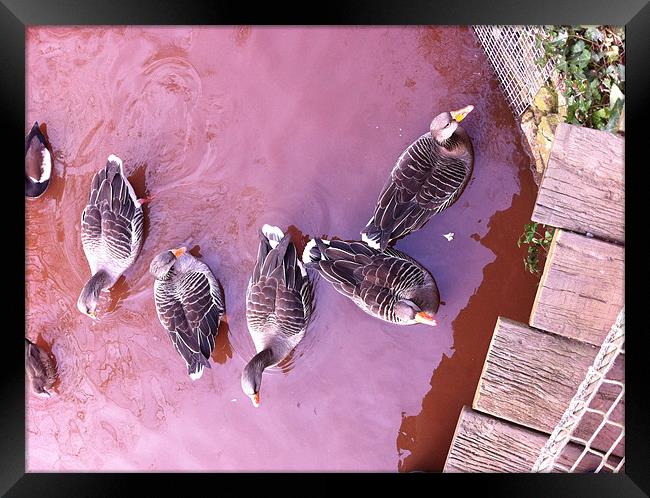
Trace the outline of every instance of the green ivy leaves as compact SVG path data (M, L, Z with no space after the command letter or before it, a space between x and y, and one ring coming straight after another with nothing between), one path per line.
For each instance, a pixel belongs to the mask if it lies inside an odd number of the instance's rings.
M540 255L540 248L545 253L547 252L554 234L555 228L539 224L535 222L525 224L523 233L517 241L518 248L523 244L528 244L527 254L523 261L525 269L531 273L536 274L540 273L539 265Z
M546 26L546 35L538 40L538 45L544 49L545 56L539 63L544 65L549 59L553 60L565 86L565 96L567 100L567 113L566 122L614 132L617 128L624 107L625 69L624 28L615 26Z

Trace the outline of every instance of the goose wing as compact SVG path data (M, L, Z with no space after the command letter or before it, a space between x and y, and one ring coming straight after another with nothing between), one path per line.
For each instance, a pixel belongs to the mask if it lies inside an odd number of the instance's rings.
M399 300L401 292L406 289L423 283L423 277L418 267L409 261L383 254L375 257L371 264L365 266L360 270L361 282L355 293L355 297L364 304L368 311L389 321L397 321L393 309L395 303Z
M191 330L200 346L201 352L207 360L212 354L220 320L225 312L224 299L218 283L207 266L196 260L198 268L184 274L178 285L178 291L183 310Z
M116 271L120 272L127 268L135 259L141 247L143 231L143 212L131 185L123 174L121 161L109 159L107 165L94 176L88 203L82 214L81 222L82 226L82 243L94 274L97 260L103 256L109 259L115 267Z
M278 249L281 245L272 248L270 242L264 233L260 230L260 240L257 259L248 285L246 300L246 316L249 330L254 333L260 333L264 328L266 324L275 321L274 311L279 278L283 277L283 273L278 268L281 260ZM287 242L282 245L282 250L286 249Z
M169 281L156 281L154 289L154 295L157 313L160 322L168 332L171 340L176 350L186 362L190 376L199 373L203 366L210 367L208 360L214 343L214 338L207 337L198 330L193 327L184 305L183 299L173 284Z
M298 259L296 249L289 236L285 235L275 249L271 247L265 236L261 237L258 253L258 260L254 269L247 297L247 307L246 314L249 327L252 332L260 333L266 326L270 325L280 330L286 335L294 335L300 333L306 326L311 316L312 311L313 295L312 287L303 265Z
M299 289L289 289L273 277L262 277L258 282L253 284L247 300L247 308L246 313L249 329L255 333L261 333L265 327L270 326L288 336L299 334L306 326L312 311L311 303L312 297L311 285L305 284Z
M388 320L395 321L392 309L400 294L403 290L423 285L425 278L422 268L415 261L402 253L391 248L382 253L360 242L330 241L330 245L323 250L325 258L317 262L320 272L337 290L359 304L372 314L379 315Z
M321 275L335 287L340 292L349 297L354 298L357 294L364 277L362 272L364 267L371 264L377 251L360 242L350 242L335 240L324 242L319 239L315 239L322 258L313 264L319 269Z
M385 252L374 257L372 263L363 268L362 273L363 277L362 286L375 286L390 289L392 293L399 294L402 290L417 288L425 283L425 274L423 268L414 260L403 253L392 248L388 248Z
M390 240L394 240L420 228L434 214L443 210L454 202L462 192L469 179L471 168L466 159L444 155L438 147L434 147L432 136L428 132L410 145L399 158L391 173L391 177L380 194L374 213L364 233L372 234L384 249Z
M304 266L298 258L295 245L290 241L283 258L283 268L284 280L278 288L275 309L278 323L285 332L292 335L303 331L311 317L313 302L313 289Z
M247 295L246 308L246 317L249 330L254 334L262 332L267 323L272 323L274 319L275 304L278 284L277 279L264 276L255 281L250 284Z

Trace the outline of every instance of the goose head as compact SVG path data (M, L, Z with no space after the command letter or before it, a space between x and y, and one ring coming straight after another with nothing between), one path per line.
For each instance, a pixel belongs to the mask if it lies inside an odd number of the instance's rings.
M96 319L96 310L100 296L100 292L104 289L108 288L111 283L111 276L104 270L99 270L86 282L78 298L77 307L81 313L88 316L93 319Z
M80 312L89 317L96 320L96 310L99 299L99 290L94 289L89 286L90 280L89 280L82 290L82 291L78 298L77 305Z
M471 105L468 105L456 111L443 112L435 117L432 121L430 127L430 131L432 136L438 143L442 143L451 137L458 127L460 122L475 108Z
M435 311L430 307L425 306L421 307L413 301L409 299L401 299L395 304L394 309L396 315L400 320L402 322L408 324L421 323L433 326L437 325L435 318Z
M260 407L260 391L263 371L269 366L275 363L278 359L271 349L267 348L256 354L248 363L242 372L241 381L242 390L251 400L252 404L256 407Z
M151 261L149 269L150 273L158 280L165 280L168 276L169 272L179 258L187 251L187 247L181 247L175 249L167 250L160 253Z
M242 390L250 399L254 407L260 407L260 391L262 376L262 371L257 372L249 362L246 366L242 374L241 381Z
M440 298L438 288L434 281L428 283L412 291L408 297L400 299L394 306L394 311L403 323L409 324L420 323L432 326L437 326L436 316L440 303Z

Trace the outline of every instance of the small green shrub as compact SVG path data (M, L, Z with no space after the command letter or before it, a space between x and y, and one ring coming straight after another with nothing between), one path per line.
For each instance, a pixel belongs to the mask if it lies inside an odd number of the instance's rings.
M524 231L517 243L519 248L523 243L528 245L527 257L523 259L525 269L534 274L539 274L540 270L539 266L540 260L540 248L545 256L547 252L555 231L555 227L548 227L545 225L534 222L530 222L524 226Z
M537 44L543 48L545 55L539 62L543 66L551 58L560 75L561 84L564 88L564 94L567 100L567 111L566 122L593 128L615 132L623 109L625 97L625 34L624 27L614 26L545 26L545 36L538 37Z

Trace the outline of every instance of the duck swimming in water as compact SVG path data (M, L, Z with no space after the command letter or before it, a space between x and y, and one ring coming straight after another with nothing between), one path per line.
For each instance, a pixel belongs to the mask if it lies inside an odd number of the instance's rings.
M263 371L270 366L277 365L292 351L305 335L307 326L312 315L313 303L313 289L307 273L297 254L296 248L289 236L284 234L277 226L264 225L261 230L257 259L248 285L246 299L246 318L250 334L254 342L257 353L247 364L241 376L242 389L256 407L260 405L260 390Z
M25 141L25 194L27 197L36 198L42 195L48 187L51 178L52 168L52 158L51 149L47 140L41 131L38 122L35 122Z
M91 190L88 202L82 213L81 220L81 238L83 249L90 267L92 275L83 288L78 299L77 306L80 311L94 319L100 291L108 289L114 285L123 272L132 265L139 253L143 240L143 213L142 206L147 200L137 198L133 188L124 173L122 159L112 154L108 158L106 166L95 174L91 183Z
M337 291L350 299L365 312L382 320L400 325L408 325L419 323L436 326L435 316L440 304L440 296L435 280L429 272L409 256L393 248L387 248L383 253L362 242L353 242L315 238L306 245L302 258L307 268L312 268L333 285Z
M204 367L211 368L209 361L214 348L219 325L225 313L224 298L220 285L208 266L187 252L185 247L160 252L150 263L150 273L155 277L154 290L154 297L158 318L167 331L176 350L185 361L190 379L195 380L202 376Z
M401 155L394 166L389 179L380 194L373 214L365 228L361 231L362 238L370 247L384 251L390 243L421 228L433 215L444 210L457 200L465 188L473 172L474 154L472 144L467 133L459 124L474 108L470 105L456 111L444 112L435 117L431 123L429 132L423 135L410 145Z

